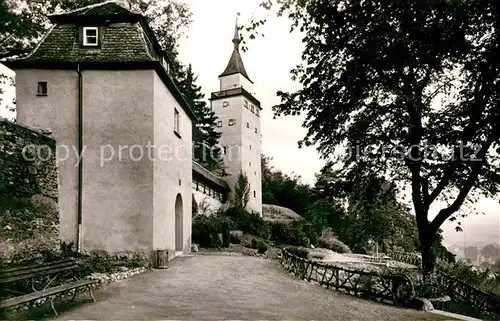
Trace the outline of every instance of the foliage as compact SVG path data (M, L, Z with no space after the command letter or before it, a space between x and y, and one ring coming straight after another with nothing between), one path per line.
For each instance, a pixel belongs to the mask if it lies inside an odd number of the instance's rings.
M217 118L214 112L204 99L201 86L196 85L197 78L194 74L190 63L179 79L179 88L188 104L191 108L193 112L198 119L193 125L193 159L209 170L218 174L224 174L223 162L221 156L221 152L218 143L221 133L216 131L217 125Z
M198 205L194 196L194 194L192 194L192 217L196 216L197 214L198 216Z
M230 226L229 222L231 222L227 220L222 223L222 239L223 247L228 248L230 244L231 237L230 232Z
M304 215L305 212L310 203L310 188L307 184L302 184L300 176L294 175L287 175L270 165L272 158L261 154L262 187L262 200L263 204L272 204L282 206L292 210L300 215Z
M278 244L282 244L300 246L310 246L311 241L305 231L305 225L299 221L296 221L290 224L277 222L271 223L271 240Z
M260 240L262 241L259 241L257 245L257 249L259 254L264 254L268 249L268 243L264 241Z
M199 244L200 246L205 247L217 248L223 246L222 241L219 237L219 233L224 235L225 226L229 226L229 229L233 228L235 224L227 217L220 216L216 215L210 216L197 216L193 218L192 229L192 239L193 243Z
M0 18L3 26L0 30L0 58L10 58L29 53L34 49L41 38L49 29L51 25L46 16L57 11L66 11L101 2L103 0L50 0L46 1L14 0L0 1ZM153 30L160 45L167 55L174 79L183 79L183 67L178 57L178 47L180 38L192 22L192 14L188 6L185 2L178 0L130 0L133 11L143 14Z
M328 1L284 1L280 13L288 12L294 26L305 33L303 59L304 63L292 71L292 79L301 82L301 89L293 93L277 92L283 103L273 107L276 116L306 113L304 125L308 130L306 137L298 143L305 146L316 145L324 158L332 157L336 148L342 145L352 152L342 154L340 174L347 182L357 164L374 173L410 185L425 270L432 271L434 264L430 251L442 223L465 213L459 211L464 204L471 204L478 195L492 196L498 193L500 177L496 171L498 156L495 152L500 140L499 84L497 78L500 62L497 45L500 41L500 26L497 22L500 3L486 0L476 1L346 1L342 0ZM446 204L431 221L428 216L430 207L438 200L445 200ZM255 30L255 24L248 29Z
M299 247L291 246L286 248L290 253L298 257L303 258L308 258L309 252L310 251L309 249L304 247Z
M247 205L249 200L250 188L248 178L243 172L240 172L238 176L237 181L235 185L233 199L233 206L236 208L245 209Z
M58 229L59 217L57 203L52 199L39 195L35 195L29 198L0 197L0 226L1 234L0 238L1 254L0 260L6 262L23 262L36 261L54 251L56 251L59 245L58 236Z
M242 243L243 233L242 231L231 231L230 234L230 243L235 244L240 244Z
M317 243L318 247L329 249L335 252L340 253L351 253L351 252L348 246L341 241L337 239L333 233L329 230L325 230L322 236L318 239Z
M249 233L253 235L256 235L265 239L269 239L270 235L270 228L267 222L262 219L258 213L251 213L242 208L234 207L229 207L227 210L223 211L219 214L221 217L225 217L230 219L234 224L235 228L243 232Z
M439 261L438 266L439 270L444 272L449 275L455 278L478 288L486 292L496 293L494 294L500 295L500 277L497 275L492 275L490 271L481 271L473 267L462 262L451 262Z

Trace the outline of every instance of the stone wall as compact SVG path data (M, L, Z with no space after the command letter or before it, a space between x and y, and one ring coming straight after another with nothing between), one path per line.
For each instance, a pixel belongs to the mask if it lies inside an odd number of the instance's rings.
M0 263L11 260L22 261L46 250L52 250L59 245L58 230L59 218L57 202L58 198L58 189L56 155L56 144L53 139L36 130L30 129L0 118Z
M37 131L30 129L0 118L0 196L23 197L30 197L34 195L39 194L57 201L58 197L57 172L55 150L56 152L56 144L53 139Z

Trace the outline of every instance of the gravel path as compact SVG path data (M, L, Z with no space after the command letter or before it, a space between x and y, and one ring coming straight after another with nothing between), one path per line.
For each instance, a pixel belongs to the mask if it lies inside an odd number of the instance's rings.
M263 259L252 257L226 256L191 256L178 258L172 261L168 270L157 270L114 283L102 289L97 296L98 302L85 304L60 314L59 320L103 319L124 320L164 319L189 319L206 320L237 319L350 320L445 320L449 318L429 313L403 309L354 298L297 279L283 270L277 261Z

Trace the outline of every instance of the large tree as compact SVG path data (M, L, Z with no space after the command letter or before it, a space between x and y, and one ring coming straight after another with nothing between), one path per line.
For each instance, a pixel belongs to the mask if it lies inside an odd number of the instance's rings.
M197 76L195 76L191 65L188 65L179 82L179 88L183 94L187 102L191 107L198 120L193 126L193 158L208 169L221 175L225 173L220 148L218 144L221 133L217 131L217 117L212 109L206 102L200 86L196 85Z
M261 154L262 189L262 202L265 204L273 204L285 207L290 209L301 215L305 215L309 206L311 203L311 189L308 185L301 182L301 177L292 173L293 174L287 174L278 169L275 169L270 163L273 158Z
M352 169L361 164L375 173L409 185L420 238L424 271L429 273L434 267L433 245L438 239L440 225L448 219L454 220L463 204L472 203L477 195L493 196L497 194L500 181L497 149L500 137L500 80L500 2L493 0L462 1L458 0L384 0L362 1L330 0L286 1L282 9L305 34L304 41L303 63L292 71L293 77L303 85L301 89L293 93L278 92L283 102L272 108L277 116L305 113L306 119L304 125L309 131L300 144L318 146L319 152L326 158L332 157L336 148L343 146L353 151L341 160L343 177L348 177ZM434 218L430 214L430 207L435 204L440 208Z

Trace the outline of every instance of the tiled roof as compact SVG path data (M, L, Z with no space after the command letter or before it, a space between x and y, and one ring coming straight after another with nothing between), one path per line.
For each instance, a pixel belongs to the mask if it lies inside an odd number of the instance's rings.
M91 5L74 10L66 12L55 14L49 15L50 18L61 16L105 16L121 14L129 14L132 12L112 1L105 2L99 3Z
M225 76L240 73L248 79L250 80L250 79L246 71L240 54L238 48L234 48L234 49L227 66L223 73L219 76Z
M193 172L197 173L205 179L222 188L229 191L231 190L227 182L220 178L198 163L194 161L192 163L192 168Z
M234 49L227 66L223 73L218 77L225 76L240 73L244 76L251 81L246 71L239 51L239 47L241 40L240 35L239 37L238 28L236 24L235 28L235 32L234 37L232 41L234 45Z
M148 42L145 34L139 23L116 23L102 28L103 40L101 46L95 48L81 47L79 37L79 26L72 24L60 24L55 26L38 47L35 52L26 58L26 62L84 62L88 61L111 62L146 61L157 61L158 59L151 46Z
M158 61L159 59L147 34L146 27L140 22L139 15L135 14L114 2L106 2L88 6L68 12L51 15L50 20L56 24L44 38L32 54L23 60L27 62L42 62L46 63L69 62L124 62L147 61ZM94 22L96 26L100 26L100 32L102 32L102 41L99 47L82 47L80 36L80 27L86 20ZM107 23L96 21L95 18L114 17L113 21Z

